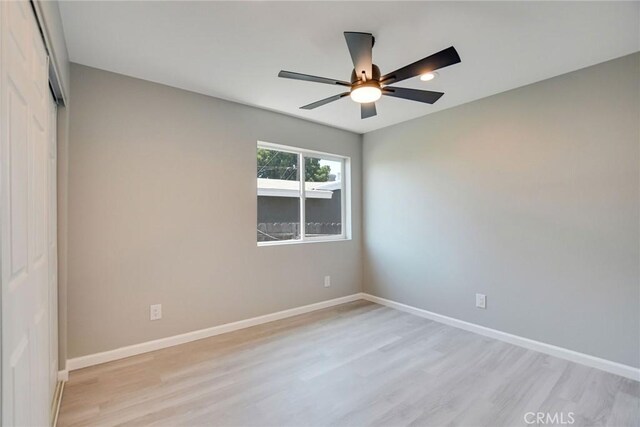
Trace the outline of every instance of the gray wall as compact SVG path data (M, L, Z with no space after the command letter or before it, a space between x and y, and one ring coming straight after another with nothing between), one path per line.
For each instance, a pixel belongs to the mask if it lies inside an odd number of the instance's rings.
M634 366L640 366L639 178L640 54L635 54L364 135L363 153L365 274L363 283L366 292L470 322ZM474 293L487 293L487 310L474 308Z
M355 293L361 291L361 136L282 115L74 64L70 74L72 91L68 174L68 358L72 358ZM350 156L352 160L352 183L353 239L349 241L265 247L256 246L256 142L260 140ZM163 304L163 320L149 322L149 304ZM332 287L323 288L323 276L332 275Z

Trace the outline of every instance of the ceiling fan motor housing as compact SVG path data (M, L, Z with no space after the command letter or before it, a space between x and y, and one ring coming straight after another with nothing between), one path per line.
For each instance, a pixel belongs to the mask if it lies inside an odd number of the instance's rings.
M378 82L379 82L381 74L378 66L374 64L372 64L372 78L371 80ZM362 76L357 75L356 71L354 68L351 74L351 84L362 83Z

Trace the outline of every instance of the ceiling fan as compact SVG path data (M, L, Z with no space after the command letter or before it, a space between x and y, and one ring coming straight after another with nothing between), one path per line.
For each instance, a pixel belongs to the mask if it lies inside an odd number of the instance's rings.
M435 103L444 93L438 92L389 86L393 84L420 75L424 75L445 67L461 62L459 55L453 46L401 68L381 76L379 67L372 63L372 50L375 40L372 34L359 32L345 32L344 35L354 66L351 76L350 82L281 70L278 77L349 87L348 91L312 103L299 108L310 110L340 99L349 95L356 102L361 104L361 119L376 116L376 109L375 102L383 95L431 104Z

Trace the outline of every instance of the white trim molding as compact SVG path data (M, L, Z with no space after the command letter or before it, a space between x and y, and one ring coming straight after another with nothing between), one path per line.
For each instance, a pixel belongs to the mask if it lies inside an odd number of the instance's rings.
M601 370L640 382L640 369L575 351L493 329L439 314L415 307L365 293L358 293L350 295L234 322L173 336L119 348L112 350L71 359L67 360L67 369L58 373L59 381L68 381L68 372L79 369L186 343L294 316L362 299L438 322L542 353Z
M51 426L56 427L59 416L60 408L64 390L66 380L63 381L59 380L56 387L52 404L50 418L51 416Z
M107 351L74 358L67 361L67 370L71 371L120 359L186 343L270 322L287 318L306 313L354 301L365 298L359 293L320 302L247 319L169 337L123 347Z
M454 327L472 332L518 346L601 370L640 382L640 368L637 368L553 345L515 335L446 316L422 309L369 294L363 292L362 296L365 300L399 310Z
M65 370L62 370L58 371L57 378L57 380L61 382L65 382L68 381L69 376L69 372L66 368Z

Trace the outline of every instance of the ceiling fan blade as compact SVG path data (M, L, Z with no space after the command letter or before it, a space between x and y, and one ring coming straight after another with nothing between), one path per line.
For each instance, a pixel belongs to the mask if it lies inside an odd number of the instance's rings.
M440 92L420 90L407 88L394 87L386 86L382 91L383 95L421 102L431 104L435 103L444 93Z
M362 103L361 106L361 119L363 119L371 117L376 116L377 113L375 104L376 103L373 102L369 103Z
M351 85L349 82L338 80L321 77L299 73L281 70L278 74L278 77L313 82L335 85L338 85L350 87Z
M358 78L361 79L363 71L365 73L367 81L368 80L372 79L372 59L373 37L371 33L351 32L345 32L344 34L346 41Z
M300 107L302 109L311 110L342 98L349 95L349 92L346 92L336 95L320 100L304 106Z
M408 65L385 75L381 79L381 83L387 85L430 72L455 64L461 62L461 60L455 48L453 46Z

